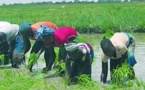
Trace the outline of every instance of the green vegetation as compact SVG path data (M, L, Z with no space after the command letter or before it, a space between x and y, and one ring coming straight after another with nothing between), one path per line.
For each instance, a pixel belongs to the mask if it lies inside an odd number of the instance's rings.
M133 75L132 71L127 63L125 63L121 66L123 67L118 67L117 69L113 71L112 76L112 82L110 82L116 85L116 86L120 86L125 85L125 82L131 77L129 76L133 76Z
M39 72L35 73L31 73L27 70L25 69L21 70L17 69L10 69L4 68L6 69L1 69L0 88L2 90L60 90L61 87L61 90L81 90L79 89L88 90L98 90L102 89L105 90L109 89L110 90L119 89L123 90L124 89L132 89L136 90L145 89L145 83L142 81L138 81L137 79L133 81L125 82L125 84L120 84L119 86L115 84L109 85L100 83L93 80L92 80L85 75L81 75L79 78L78 76L79 82L78 84L71 85L69 86L67 81L62 77L47 78L47 75Z
M21 69L13 69L6 66L0 68L0 76L1 74L0 81L0 89L3 90L60 90L61 87L61 90L100 90L114 90L114 89L118 90L118 89L122 90L127 89L136 90L145 89L145 82L142 81L137 79L129 81L123 81L127 79L126 74L128 74L130 72L127 67L129 66L124 65L123 67L118 70L115 71L116 78L115 82L117 82L118 83L104 84L100 83L90 79L87 75L81 75L79 78L78 76L79 82L80 83L72 85L68 85L68 81L63 77L59 77L57 72L56 74L55 71L57 71L59 70L54 69L54 71L50 72L49 72L46 74L42 73L41 70L36 71L32 73L30 73L28 69L24 66L23 65ZM92 44L95 50L98 49L99 41L104 36L97 34L99 35L93 35L81 34L82 38L83 37ZM33 53L30 57L31 60L35 60L33 61L36 62L37 58L36 54ZM58 55L58 48L56 48L55 51L57 54L55 55ZM0 58L4 60L4 56L2 55ZM40 56L38 62L40 62L42 58ZM51 77L49 77L53 74L51 73L54 72L54 75ZM62 68L64 69L64 64L62 64ZM26 56L27 60L29 59L28 55L27 57ZM95 55L95 60L97 59ZM57 56L56 61L58 58ZM43 59L42 61L44 61ZM98 78L100 78L99 76Z
M107 29L103 35L103 37L110 38L111 38L111 36L115 33L112 31L113 30Z
M81 33L103 33L108 29L115 31L120 31L139 32L144 32L145 28L144 24L145 22L144 16L145 14L144 9L145 11L145 3L143 2L131 2L129 3L125 2L123 3L105 3L85 4L44 4L38 5L40 4L30 5L32 4L24 5L16 5L0 6L0 12L1 12L0 16L0 20L3 21L8 21L12 23L15 23L20 24L24 21L26 21L32 23L38 22L41 21L47 21L54 22L58 27L65 26L70 26L75 28Z
M140 32L144 32L145 28L144 24L145 22L144 16L145 14L144 9L145 11L145 3L141 3L138 2L134 3L107 3L85 4L46 4L36 5L38 4L32 5L18 5L0 6L0 21L8 21L12 23L15 23L20 25L23 21L27 21L28 22L33 23L41 21L48 21L56 23L57 27L66 26L70 26L75 28L81 33L80 37L82 42L88 42L93 46L95 50L99 48L98 46L101 39L103 37L102 34L95 35L91 33L103 33L106 31L105 35L103 36L110 37L114 32L119 31ZM100 90L128 89L135 89L139 90L141 89L145 89L145 84L143 81L137 80L138 79L132 81L124 82L125 78L126 78L124 73L129 73L128 68L124 67L120 70L115 73L117 75L116 78L120 77L120 81L118 78L117 84L107 85L102 84L102 83L91 80L91 79L84 75L78 77L79 81L79 83L75 85L72 85L68 86L68 82L63 77L47 78L49 73L48 74L44 74L40 72L37 72L31 73L25 67L21 69L15 69L4 67L5 68L0 68L0 90L61 90L81 90L79 89L86 90ZM30 57L31 62L28 66L35 62L38 58L34 53ZM56 48L55 51L58 56L58 48ZM3 62L4 56L1 56L0 58ZM62 69L65 69L64 64L61 65ZM55 59L57 60L59 58L58 57ZM96 55L94 60L96 60ZM89 35L90 33L93 35ZM138 37L140 36L139 34Z
M1 56L0 54L0 59L3 65L4 63L4 54L2 54Z
M30 56L30 60L28 64L28 68L32 67L30 66L37 63L38 57L35 53L32 53Z

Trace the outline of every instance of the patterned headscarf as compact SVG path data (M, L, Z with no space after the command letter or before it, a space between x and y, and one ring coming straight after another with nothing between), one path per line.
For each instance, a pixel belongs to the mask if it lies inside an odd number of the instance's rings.
M65 43L65 47L66 51L72 52L78 50L80 45L77 43Z
M39 29L36 31L35 32L36 35L35 38L38 39L42 38L43 35L50 35L54 34L54 29L43 25L41 25Z
M89 46L85 43L67 43L69 44L65 44L65 47L66 51L72 52L78 50L85 54L88 52L90 53L90 47L87 47Z
M88 54L90 54L90 58L92 58L93 60L94 56L93 48L90 44L86 43L68 43L64 45L66 46L65 47L66 51L72 52L76 52L74 51L78 50L84 54L90 53Z

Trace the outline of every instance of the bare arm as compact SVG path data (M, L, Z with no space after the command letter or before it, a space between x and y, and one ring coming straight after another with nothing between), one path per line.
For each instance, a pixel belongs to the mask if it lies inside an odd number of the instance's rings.
M106 83L108 72L108 61L109 57L103 54L102 59L102 69L101 78L101 82Z
M108 62L106 63L102 62L102 69L101 78L101 82L106 83L107 76L108 74Z
M71 70L72 72L71 68L70 64L71 66L71 64L69 56L67 55L65 62L66 68L66 73L70 79L71 75Z

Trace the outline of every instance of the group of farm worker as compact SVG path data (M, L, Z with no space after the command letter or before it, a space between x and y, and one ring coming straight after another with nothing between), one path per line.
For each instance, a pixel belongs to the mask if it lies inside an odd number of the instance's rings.
M65 68L65 73L64 75L68 77L68 79L72 81L72 82L76 82L78 81L77 77L83 74L84 74L88 75L91 79L92 69L92 64L94 57L94 51L92 45L86 42L80 42L79 33L74 28L67 26L57 27L54 23L50 22L39 22L32 24L31 24L27 22L23 22L20 26L16 24L12 24L8 22L4 21L0 21L0 54L4 54L5 59L4 62L5 65L9 63L9 59L10 60L13 68L19 68L21 63L25 62L25 54L30 50L31 46L31 44L30 39L35 41L30 52L30 54L34 53L39 56L43 51L44 53L44 57L46 65L47 66L43 68L43 72L46 72L51 70L56 58L55 47L59 47L59 55L58 62L62 62L65 63L66 69ZM123 63L127 62L129 66L132 71L134 77L136 76L135 75L133 67L136 63L135 57L134 56L135 42L133 36L129 33L121 32L117 32L109 39L104 37L100 43L103 52L102 59L102 65L101 82L106 83L107 76L108 72L108 61L110 58L110 72L113 73L113 72L118 66L121 67ZM32 73L33 69L34 62L33 61L28 68ZM31 62L30 57L28 63ZM113 78L112 76L111 79Z

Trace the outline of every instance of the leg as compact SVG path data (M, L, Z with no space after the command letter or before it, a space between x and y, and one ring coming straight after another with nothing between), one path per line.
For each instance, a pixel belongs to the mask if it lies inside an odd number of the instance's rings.
M115 74L114 71L122 67L122 65L127 63L127 52L124 54L123 54L121 58L117 59L111 59L110 62L110 67L111 79L113 83L114 83L118 82L116 80L120 81L118 80L120 80L120 76L118 76L120 74L118 73ZM117 76L116 75L119 77L115 78L113 77L113 75Z
M64 61L66 57L66 53L67 54L64 46L60 47L59 48L59 53L58 62L62 61L60 60Z
M79 67L77 63L73 63L71 66L71 72L70 76L71 82L75 82L75 84L78 80L77 77L79 72L79 68L77 67Z
M26 47L24 53L26 53L30 50L31 46L30 40L28 39L26 40L27 44L26 42Z
M84 70L82 74L86 74L87 75L91 78L91 73L92 69L91 68L91 64L88 64L86 68Z
M84 74L88 75L91 79L91 74L92 72L91 73L92 69L91 65L92 67L93 58L90 57L90 53L89 55L87 54L84 64L81 65L85 65L83 70L85 70L81 73Z
M50 48L45 48L44 59L45 57L46 68L43 69L43 73L44 72L50 71L55 60L56 56L54 49L54 47L48 47Z
M4 65L10 64L9 63L9 53L5 53L7 54L4 54Z
M60 47L59 50L59 62L58 60L59 64L59 68L58 66L60 74L63 75L65 74L65 71L62 71L62 67L61 69L60 64L65 63L65 58L66 60L67 53L64 46L62 47Z
M66 68L65 73L65 77L69 82L71 78L71 76L70 78L71 74L71 63L69 58L68 57L67 55L65 62L65 66Z
M30 40L28 39L26 40L27 44L26 42L26 47L24 53L23 59L22 63L24 63L26 58L25 59L25 54L30 50L31 46Z
M13 54L15 47L16 41L14 39L12 42L11 40L10 46L9 57L11 61L12 67L16 68L16 62L13 58Z
M64 63L65 63L66 56L66 54L67 56L66 51L64 46L60 47L59 46L59 50L58 61L55 61L54 66L54 68L57 68L59 73L63 75L64 75L64 73L66 72L62 71L61 64Z
M110 59L110 72L111 80L114 78L112 76L115 69L116 69L119 64L118 65L119 60L117 59L118 60L114 59Z

